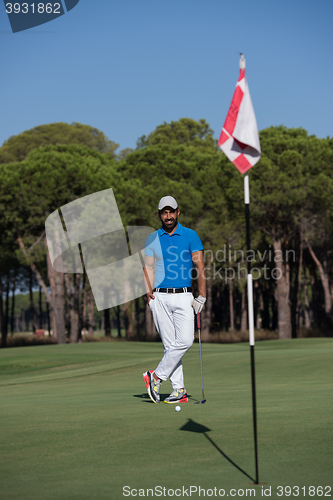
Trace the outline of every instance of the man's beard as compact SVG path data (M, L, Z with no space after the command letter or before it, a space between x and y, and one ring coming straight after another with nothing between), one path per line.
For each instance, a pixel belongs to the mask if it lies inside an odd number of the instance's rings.
M178 222L178 216L174 216L173 218L172 216L173 223L171 224L165 224L166 221L162 221L162 226L165 231L166 229L166 232L171 232L176 226ZM172 219L168 219L166 220L170 220Z

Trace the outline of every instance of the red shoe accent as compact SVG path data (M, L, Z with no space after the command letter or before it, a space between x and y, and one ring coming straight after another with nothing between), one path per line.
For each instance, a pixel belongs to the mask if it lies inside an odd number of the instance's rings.
M150 379L148 375L146 374L149 372L145 372L143 375L143 379L147 389L148 389L148 388L150 384ZM148 371L151 373L152 373L155 371L153 370Z
M188 402L188 398L186 393L178 402L180 403L184 403Z

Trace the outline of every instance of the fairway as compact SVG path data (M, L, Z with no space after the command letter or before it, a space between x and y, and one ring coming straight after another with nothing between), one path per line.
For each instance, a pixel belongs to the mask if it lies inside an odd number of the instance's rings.
M214 498L225 491L225 496L238 498L251 495L262 498L262 489L272 488L270 498L286 498L288 489L279 496L278 486L294 488L290 497L308 498L333 497L332 488L333 339L321 339L257 342L255 350L257 394L259 471L260 486L251 485L255 476L251 398L250 355L248 344L203 344L203 363L206 404L196 406L195 401L201 399L199 347L196 343L184 357L185 380L190 402L182 405L181 412L175 412L174 405L153 404L147 396L142 377L144 371L155 368L162 354L162 344L156 343L103 342L14 348L1 351L0 363L1 499L39 500L120 499L134 496L123 496L123 487L127 486L143 498L153 497L147 489L161 488L154 491L154 498L167 498L179 488L183 497L200 498L205 496L194 492L194 487L201 488ZM168 381L162 385L161 400L172 391ZM325 488L322 496L319 488L313 496L310 486Z

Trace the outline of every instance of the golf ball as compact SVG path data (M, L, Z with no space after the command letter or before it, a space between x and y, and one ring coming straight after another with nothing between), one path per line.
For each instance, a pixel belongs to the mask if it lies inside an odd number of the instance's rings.
M179 412L181 409L181 407L180 406L176 406L175 409L175 411Z

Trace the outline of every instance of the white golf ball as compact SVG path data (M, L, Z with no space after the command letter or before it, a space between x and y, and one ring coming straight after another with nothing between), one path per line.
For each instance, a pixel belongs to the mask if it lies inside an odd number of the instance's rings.
M179 412L180 410L181 412L181 407L180 406L176 406L175 409L175 411Z

